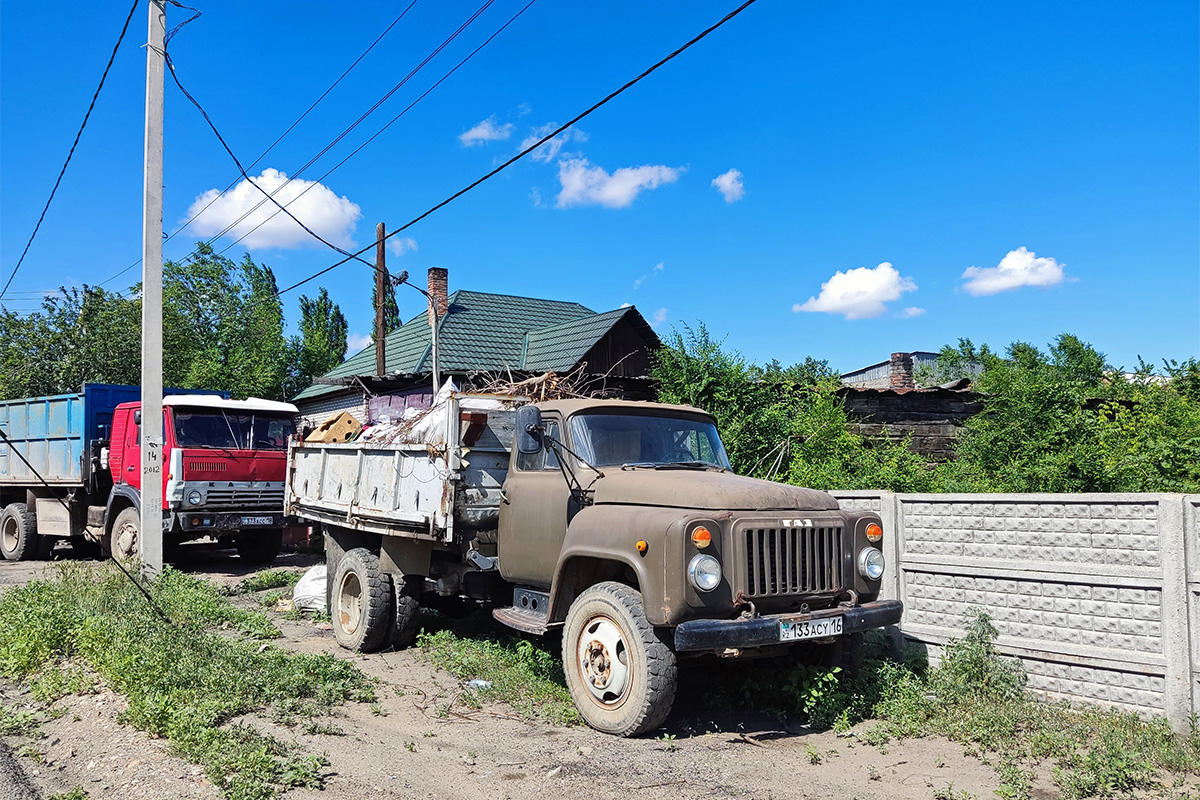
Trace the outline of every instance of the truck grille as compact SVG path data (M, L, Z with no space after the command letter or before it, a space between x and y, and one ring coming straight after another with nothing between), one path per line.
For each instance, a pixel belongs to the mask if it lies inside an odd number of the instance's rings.
M744 530L745 547L746 583L744 592L747 597L758 597L794 594L822 594L840 591L843 579L843 536L841 527L801 527L797 528L753 528Z
M207 492L206 508L213 509L227 508L240 510L265 509L276 511L282 511L284 504L284 491L282 487L275 488L209 488Z

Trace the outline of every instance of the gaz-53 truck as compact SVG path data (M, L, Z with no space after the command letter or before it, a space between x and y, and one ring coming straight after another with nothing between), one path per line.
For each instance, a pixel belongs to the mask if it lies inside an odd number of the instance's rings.
M79 393L0 402L0 551L7 560L22 560L48 555L57 539L69 537L73 545L89 555L101 550L125 561L137 558L140 552L140 446L141 410L139 386L85 384ZM177 543L209 536L234 544L241 558L257 564L273 561L282 543L284 471L296 406L260 399L234 400L216 393L187 393L168 389L163 401L163 530L165 550L169 555Z
M385 436L343 444L293 443L289 456L286 512L324 525L330 609L336 639L342 646L362 651L405 646L413 639L417 608L424 604L453 614L486 605L498 621L526 633L560 635L566 684L584 720L601 731L628 736L651 730L664 722L675 696L678 662L689 656L829 655L866 630L899 622L902 603L879 597L884 566L882 519L873 513L842 510L829 494L733 474L712 416L695 408L642 402L580 399L524 404L507 397L453 394L422 423L426 434L399 443Z

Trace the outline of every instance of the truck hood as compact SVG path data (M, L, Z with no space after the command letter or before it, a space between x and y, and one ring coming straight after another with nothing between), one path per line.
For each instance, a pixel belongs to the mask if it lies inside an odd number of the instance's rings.
M605 468L603 477L595 483L594 503L599 504L617 504L674 507L713 510L837 510L839 505L833 497L824 492L721 472L684 469L657 470L650 468L629 469Z

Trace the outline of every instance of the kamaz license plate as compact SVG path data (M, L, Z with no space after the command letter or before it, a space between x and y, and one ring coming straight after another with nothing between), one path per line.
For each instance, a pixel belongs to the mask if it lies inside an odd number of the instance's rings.
M781 620L779 624L779 641L795 641L829 637L843 634L843 616L822 618L803 620Z
M241 526L263 526L272 525L274 521L274 518L270 516L243 516L241 519Z

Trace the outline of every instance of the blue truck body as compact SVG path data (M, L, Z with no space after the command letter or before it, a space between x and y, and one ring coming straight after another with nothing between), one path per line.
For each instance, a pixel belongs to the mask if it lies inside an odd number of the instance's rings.
M80 393L0 401L0 429L9 441L0 440L0 484L42 484L42 479L53 486L69 486L83 483L82 458L92 440L108 440L114 411L120 403L140 401L141 389L137 386L106 384L85 384ZM166 389L163 394L214 394L229 398L229 392L204 392L193 390ZM25 460L10 451L14 446Z

